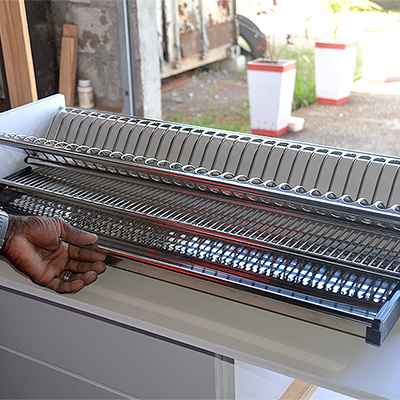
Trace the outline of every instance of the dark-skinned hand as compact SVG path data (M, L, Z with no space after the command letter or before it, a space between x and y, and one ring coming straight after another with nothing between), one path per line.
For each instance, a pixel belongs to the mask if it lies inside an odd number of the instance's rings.
M105 270L105 255L98 251L94 243L97 239L97 235L77 229L66 223L63 219L56 217L26 217L10 215L9 222L4 244L0 254L9 260L15 268L38 284L49 288L61 293L70 293L77 292L97 279L97 275ZM88 245L91 249L81 247Z

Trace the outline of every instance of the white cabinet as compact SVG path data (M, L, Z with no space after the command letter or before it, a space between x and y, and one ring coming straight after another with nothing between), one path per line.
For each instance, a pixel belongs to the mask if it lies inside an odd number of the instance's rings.
M168 399L215 399L217 395L216 369L221 370L221 363L227 365L228 371L233 369L232 359L215 358L213 353L167 339L103 318L96 317L48 302L13 292L0 290L0 398L78 398L82 399L115 398Z
M371 399L383 398L396 399L400 390L398 375L400 367L400 327L397 323L380 348L368 345L360 338L190 289L110 267L95 283L75 295L61 295L35 285L12 269L4 260L0 260L0 398L67 398L218 399L254 399L281 395L295 378L319 386L311 400L346 399L344 395L356 398Z

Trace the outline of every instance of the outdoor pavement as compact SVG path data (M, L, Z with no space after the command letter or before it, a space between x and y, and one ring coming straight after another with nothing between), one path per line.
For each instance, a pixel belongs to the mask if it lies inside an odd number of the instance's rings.
M382 83L359 80L354 83L350 99L347 103L338 106L326 105L315 103L309 107L298 110L292 115L305 119L304 129L298 133L289 132L280 138L284 139L352 150L358 150L371 153L400 157L400 80Z

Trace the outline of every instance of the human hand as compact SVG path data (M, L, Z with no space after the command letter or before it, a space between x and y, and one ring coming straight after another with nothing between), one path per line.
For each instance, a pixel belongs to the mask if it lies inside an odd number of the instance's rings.
M96 246L91 250L81 247L93 244L97 239L97 235L80 230L71 226L61 218L55 217L36 217L30 216L26 217L10 215L9 222L4 244L0 254L7 258L13 265L18 270L29 277L33 282L61 293L72 293L80 290L97 279L97 275L105 270L105 255L96 250Z

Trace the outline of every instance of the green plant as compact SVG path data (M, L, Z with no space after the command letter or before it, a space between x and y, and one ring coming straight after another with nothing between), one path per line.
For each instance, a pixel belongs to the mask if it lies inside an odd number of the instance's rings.
M323 2L323 6L331 9L335 17L335 26L334 37L336 40L337 36L338 24L338 19L339 15L343 12L352 11L363 11L382 10L382 7L375 3L369 0L320 0Z
M239 132L247 132L251 131L249 117L249 103L247 99L241 101L233 107L233 106L228 110L217 111L216 108L211 106L200 111L203 111L197 115L193 115L191 112L173 113L164 116L162 117L169 121L180 121L178 122L198 126L205 126L211 128Z
M353 82L354 82L362 78L363 75L362 70L362 49L360 48L358 48L356 61L356 65L353 77Z
M282 43L277 41L276 40L274 36L267 36L266 41L266 46L265 57L268 61L273 63L277 63L285 49L290 45L290 46L294 45L290 34L289 33L286 37L286 41Z

